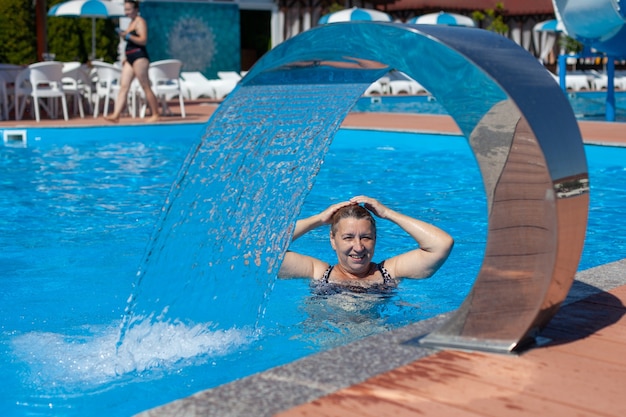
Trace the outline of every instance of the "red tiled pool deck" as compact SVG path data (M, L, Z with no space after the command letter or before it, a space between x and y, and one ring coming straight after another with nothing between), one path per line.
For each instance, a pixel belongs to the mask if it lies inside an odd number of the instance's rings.
M591 274L598 280L611 276L612 284L564 305L541 335L548 342L517 355L509 355L457 350L431 350L417 360L410 360L361 378L355 377L353 383L331 385L331 373L342 373L329 362L323 370L319 365L309 368L312 372L298 371L287 376L279 370L267 377L257 375L211 390L144 412L142 416L256 416L274 415L282 417L311 416L363 417L372 416L494 416L557 416L626 416L626 279L625 262L621 261ZM427 132L432 133L460 133L454 121L446 116L351 113L342 125L353 128ZM585 143L626 146L626 123L579 122ZM0 121L0 130L12 127L102 125L109 123L102 118L73 119L69 121ZM189 118L165 117L158 123L200 123L207 120L216 107L216 103L197 102L186 105ZM281 403L280 397L293 385L306 386L310 392ZM338 349L333 353L324 353L325 357L346 357L345 350ZM144 123L140 120L126 118L119 123ZM392 333L375 340L386 341L395 337ZM262 385L269 381L274 384L264 393ZM393 351L378 353L393 360ZM405 338L399 344L404 350L409 341ZM367 368L370 363L361 363L361 367ZM597 287L594 280L589 286ZM173 105L174 114L179 110Z
M626 285L606 293L601 293L563 308L542 334L554 340L545 346L533 349L519 356L448 350L444 350L313 401L277 414L281 417L328 416L338 417L401 416L561 416L626 416L626 387L624 380L626 373L626 307Z

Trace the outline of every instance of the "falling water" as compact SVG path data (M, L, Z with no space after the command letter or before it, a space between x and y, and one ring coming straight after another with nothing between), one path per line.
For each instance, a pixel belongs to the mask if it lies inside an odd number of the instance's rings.
M145 323L182 323L188 326L201 324L211 331L248 328L253 328L261 314L275 277L282 255L288 246L293 224L305 197L312 185L331 140L345 114L365 87L363 83L327 84L295 85L243 85L221 105L209 123L205 134L191 151L172 189L138 275L134 292L130 298L118 345L123 352L126 336L137 326L145 327Z

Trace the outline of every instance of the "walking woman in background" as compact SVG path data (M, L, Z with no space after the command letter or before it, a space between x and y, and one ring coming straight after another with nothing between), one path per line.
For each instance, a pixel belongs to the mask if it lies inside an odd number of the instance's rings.
M146 48L148 37L148 31L146 21L139 14L139 3L135 0L125 0L124 7L125 15L132 20L125 31L120 31L120 37L126 40L125 59L123 63L120 84L120 88L113 114L105 118L112 122L117 122L124 107L126 100L132 81L136 77L144 92L149 107L151 112L151 117L146 121L151 122L155 122L159 120L158 106L158 101L151 88L148 74L149 64L149 59Z

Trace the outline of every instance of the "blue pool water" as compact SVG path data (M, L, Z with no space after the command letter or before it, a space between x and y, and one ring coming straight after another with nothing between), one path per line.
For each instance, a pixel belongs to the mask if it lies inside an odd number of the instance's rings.
M437 101L434 97L426 95L418 96L386 96L362 97L354 107L354 111L367 112L415 113L432 114L447 114L447 112ZM606 121L606 92L598 91L584 91L582 92L568 92L567 96L577 120L600 121ZM626 92L615 92L615 120L619 122L626 122Z
M455 237L456 243L451 257L432 279L417 281L405 280L391 297L338 295L314 296L304 280L278 280L263 304L256 328L243 327L217 331L202 324L158 323L137 329L125 338L123 349L116 350L121 322L129 295L135 292L135 275L172 182L197 133L180 128L164 134L148 134L133 128L83 130L53 129L53 136L33 135L27 148L0 147L0 185L3 197L0 203L0 275L2 282L0 309L0 361L5 377L0 396L0 416L95 416L128 415L338 345L456 308L470 289L481 262L486 236L485 200L476 163L463 137L341 130L327 156L313 188L302 207L301 216L313 214L336 202L357 194L368 194L399 210L438 225ZM626 149L587 146L591 181L591 202L587 238L579 270L626 257L626 230L620 214L625 204ZM380 220L377 261L413 246L411 240L395 227ZM293 249L332 260L326 230L319 229L293 243ZM236 302L215 307L237 310ZM254 284L240 291L256 291Z

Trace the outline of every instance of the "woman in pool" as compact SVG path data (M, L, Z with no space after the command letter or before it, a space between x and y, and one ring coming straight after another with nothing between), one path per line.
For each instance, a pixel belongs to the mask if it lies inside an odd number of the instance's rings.
M313 279L319 284L326 284L358 291L377 290L387 290L396 287L400 278L426 278L432 276L446 260L453 246L453 238L442 230L432 225L397 212L387 207L375 199L365 196L358 196L346 201L332 205L317 215L297 221L293 236L293 240L322 225L331 224L330 243L337 255L338 263L333 266L326 262L315 258L290 251L286 253L278 274L280 278L300 277ZM375 220L371 213L380 218L394 222L412 237L418 244L418 248L392 257L380 263L373 262L374 251L377 238Z
M159 117L158 110L158 102L151 88L148 74L149 64L149 59L146 48L148 37L147 23L139 14L139 5L137 0L125 0L124 5L125 16L131 19L126 31L119 32L120 37L126 40L125 59L123 63L120 81L120 88L113 112L110 116L105 117L108 121L117 122L126 103L126 100L132 80L136 77L144 92L149 107L151 111L151 117L146 121L151 122L158 121Z

